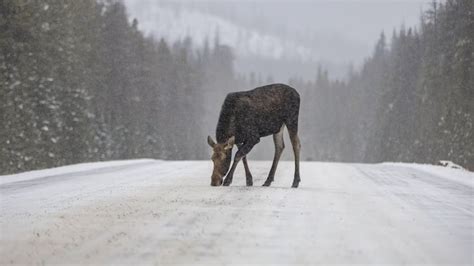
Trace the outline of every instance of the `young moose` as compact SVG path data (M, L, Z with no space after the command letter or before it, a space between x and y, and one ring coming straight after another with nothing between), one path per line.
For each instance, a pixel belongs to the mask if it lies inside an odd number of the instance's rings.
M284 148L283 134L284 126L287 127L293 148L295 160L295 171L292 187L297 188L300 182L299 165L300 142L298 136L298 120L300 101L300 97L297 91L293 88L283 84L271 84L248 91L231 93L226 97L221 110L216 131L217 144L209 135L208 143L213 149L212 159L214 166L211 181L211 186L218 186L222 184L226 186L231 185L234 172L238 163L242 159L245 169L247 186L253 186L252 176L247 163L246 156L262 137L273 135L275 150L273 162L268 177L262 186L269 186L273 182L276 169L282 152ZM232 154L232 148L235 143L238 148L229 172ZM226 179L222 180L227 173Z

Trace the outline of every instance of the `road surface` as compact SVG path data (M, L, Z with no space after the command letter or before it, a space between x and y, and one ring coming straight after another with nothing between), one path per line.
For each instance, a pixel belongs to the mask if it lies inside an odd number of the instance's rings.
M474 175L470 172L439 167L402 164L355 164L303 162L301 166L302 181L299 188L291 189L293 162L281 162L272 187L262 187L271 162L249 162L254 178L255 187L246 187L243 167L239 166L232 185L228 187L213 187L209 186L212 163L205 161L168 161L138 160L124 162L87 164L1 177L0 188L1 211L0 218L0 264L145 264L200 264L204 265L251 264L376 264L417 264L474 265Z

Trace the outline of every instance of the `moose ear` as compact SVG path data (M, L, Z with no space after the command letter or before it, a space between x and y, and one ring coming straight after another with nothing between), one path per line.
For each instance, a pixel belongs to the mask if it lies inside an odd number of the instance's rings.
M232 137L228 139L224 148L225 150L232 149L232 148L235 143L235 136L232 136Z
M211 146L213 149L216 144L212 138L210 137L212 136L208 136L207 141L210 147Z

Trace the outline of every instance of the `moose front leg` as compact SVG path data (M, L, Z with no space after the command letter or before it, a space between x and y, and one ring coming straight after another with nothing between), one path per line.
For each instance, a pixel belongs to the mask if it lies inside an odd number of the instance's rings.
M247 160L246 156L245 155L242 159L244 165L246 178L246 185L249 186L253 186L253 178L250 171ZM239 144L241 145L237 145L239 149L241 148L243 144Z
M251 174L250 169L249 169L246 156L244 156L242 160L244 165L246 177L246 185L249 186L253 186L253 178Z
M249 153L255 144L256 144L260 141L256 140L258 141L254 141L248 142L241 146L236 153L233 163L229 172L224 180L223 184L224 186L228 186L232 183L234 172L239 161Z

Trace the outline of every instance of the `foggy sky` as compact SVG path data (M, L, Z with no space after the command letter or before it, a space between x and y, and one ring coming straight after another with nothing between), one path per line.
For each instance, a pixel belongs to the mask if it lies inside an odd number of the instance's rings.
M347 65L351 63L358 65L372 52L375 42L383 30L389 38L394 28L399 28L403 24L408 27L417 25L422 10L427 8L430 0L371 0L305 1L274 1L268 0L252 1L248 0L204 1L164 1L142 0L125 0L131 17L137 17L142 25L148 25L143 30L151 32L155 36L160 37L160 33L154 28L153 5L171 6L180 10L191 10L218 17L245 29L250 29L269 36L275 36L282 40L294 42L304 48L311 49L312 55L311 60L317 60L331 64ZM179 34L185 35L194 30L192 26ZM216 29L210 29L211 33ZM292 49L287 47L283 49Z

